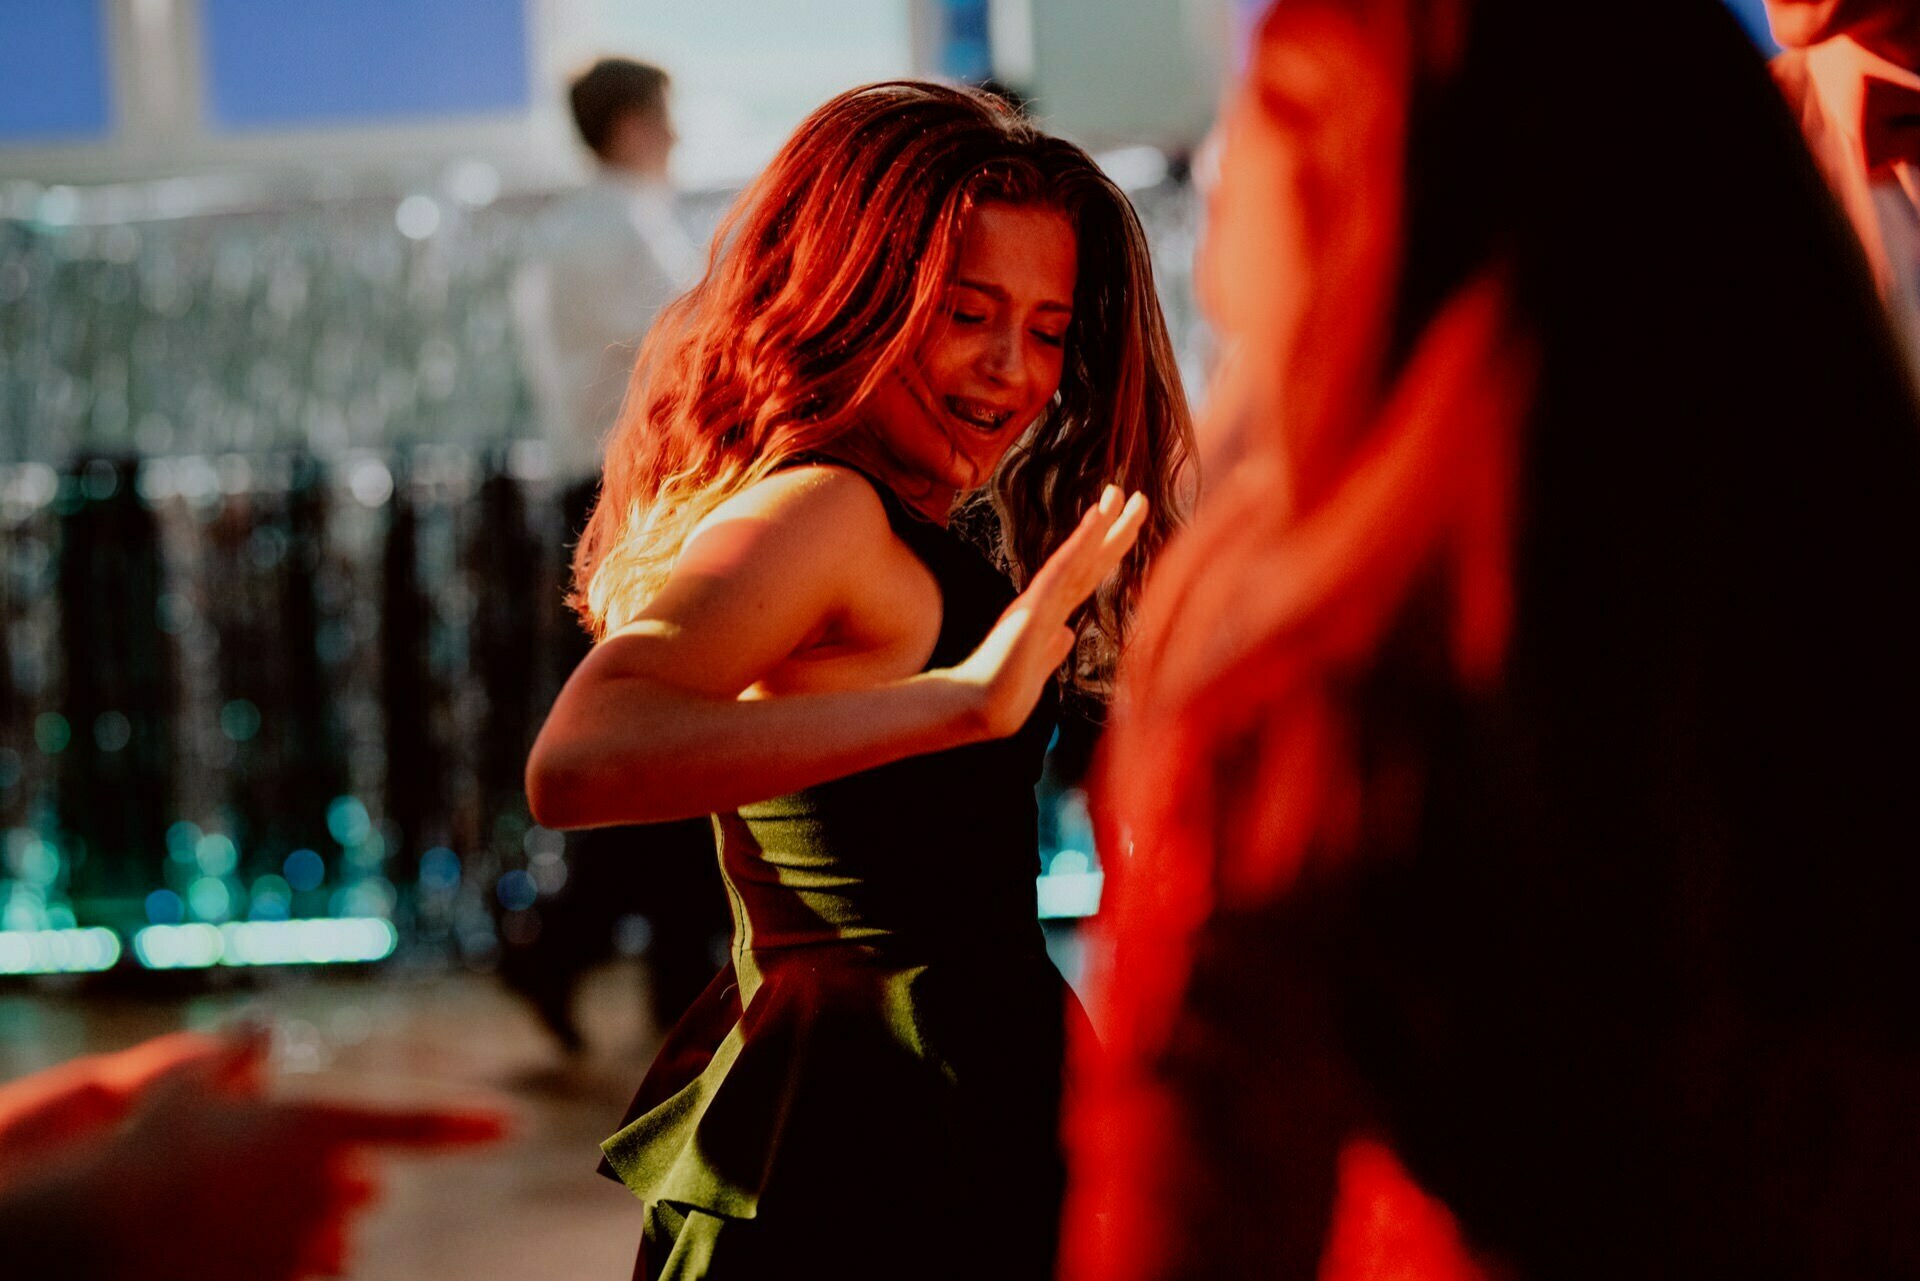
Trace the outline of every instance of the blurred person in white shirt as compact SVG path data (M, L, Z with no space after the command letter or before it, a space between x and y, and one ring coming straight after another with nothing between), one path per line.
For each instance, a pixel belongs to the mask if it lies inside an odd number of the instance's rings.
M594 157L595 173L590 184L556 202L534 228L526 264L515 281L515 313L525 362L556 480L567 490L592 485L598 478L601 442L619 406L638 343L662 308L695 280L699 253L674 216L675 194L669 180L669 160L676 138L669 112L667 74L656 66L620 58L600 59L571 82L568 100L582 140Z
M571 113L596 170L590 184L557 200L534 226L514 287L513 312L559 502L560 583L568 581L572 551L598 493L603 439L614 423L639 343L663 308L696 281L702 254L677 221L668 164L676 139L669 108L670 77L658 66L611 56L598 60L572 80L568 94ZM572 1011L574 992L583 973L612 953L617 932L632 933L629 918L644 918L651 1012L656 1028L670 1027L716 971L715 940L724 940L731 924L718 878L710 824L704 820L574 833L566 838L566 879L561 891L541 897L538 930L524 938L507 931L500 973L509 986L526 997L564 1050L577 1053L585 1043ZM569 612L557 627L555 687L589 651L588 639Z

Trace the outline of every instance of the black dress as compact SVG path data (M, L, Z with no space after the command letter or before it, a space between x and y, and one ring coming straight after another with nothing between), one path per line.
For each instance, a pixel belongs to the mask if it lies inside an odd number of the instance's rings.
M665 1042L620 1130L603 1145L608 1168L648 1205L641 1274L651 1278L802 1276L1050 1278L1063 1174L1057 1136L1065 1019L1085 1017L1047 956L1036 913L1037 827L1034 792L1053 719L1052 693L1013 737L911 758L715 817L720 863L735 918L730 962ZM893 528L935 575L944 601L940 633L927 669L955 665L975 648L1014 596L1010 583L975 549L947 530L913 517L891 491L876 483Z

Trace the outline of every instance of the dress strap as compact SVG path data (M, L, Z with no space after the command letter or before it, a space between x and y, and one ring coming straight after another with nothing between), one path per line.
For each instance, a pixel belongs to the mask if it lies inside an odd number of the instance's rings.
M894 489L864 466L841 457L821 452L811 452L798 455L781 463L779 469L808 465L828 465L854 472L866 480L880 498L892 528L923 560L944 555L939 549L945 547L952 538L951 532L914 511Z

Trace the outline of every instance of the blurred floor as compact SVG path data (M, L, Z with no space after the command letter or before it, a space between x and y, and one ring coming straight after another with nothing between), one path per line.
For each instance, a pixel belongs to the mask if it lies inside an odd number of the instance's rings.
M389 1160L384 1201L359 1225L351 1281L626 1281L640 1232L640 1207L622 1188L595 1173L598 1142L615 1128L657 1045L659 1033L649 1022L644 966L624 961L591 971L579 990L576 1008L589 1048L577 1062L560 1055L525 1004L489 977L466 974L410 974L398 967L375 972L261 971L210 976L226 990L195 991L204 978L181 978L179 994L106 995L79 987L0 987L0 1081L89 1052L117 1049L177 1028L213 1029L250 1015L272 1019L278 1080L285 1091L381 1103L495 1101L515 1114L515 1140L477 1155ZM1050 951L1069 979L1078 982L1086 960L1080 931L1061 921L1048 927Z
M578 1007L590 1050L571 1065L552 1047L526 1008L489 978L463 974L430 976L283 973L248 989L140 998L49 994L43 990L0 989L0 1080L89 1051L115 1049L172 1029L214 1027L250 1012L272 1017L276 1027L275 1055L285 1089L374 1102L502 1100L515 1114L515 1140L480 1155L388 1161L384 1202L360 1224L351 1277L356 1281L467 1281L628 1278L640 1229L640 1207L621 1187L595 1174L596 1143L616 1125L654 1050L658 1034L647 1022L643 970L635 963L595 970L581 989Z

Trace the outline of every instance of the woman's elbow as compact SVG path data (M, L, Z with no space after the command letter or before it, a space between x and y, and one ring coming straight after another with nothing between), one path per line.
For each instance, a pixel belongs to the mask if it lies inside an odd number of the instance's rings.
M553 829L563 829L579 825L569 820L573 813L569 795L571 791L561 773L536 753L529 760L525 771L523 783L530 814L537 825Z
M606 760L543 749L538 744L530 756L523 781L531 816L541 827L564 830L620 824L650 823L681 816L678 812L668 813L673 803L648 784L649 770L609 771Z
M524 777L524 786L530 813L535 823L547 829L565 830L592 826L609 821L596 813L600 793L583 762L570 759L570 754L538 741L528 759Z

